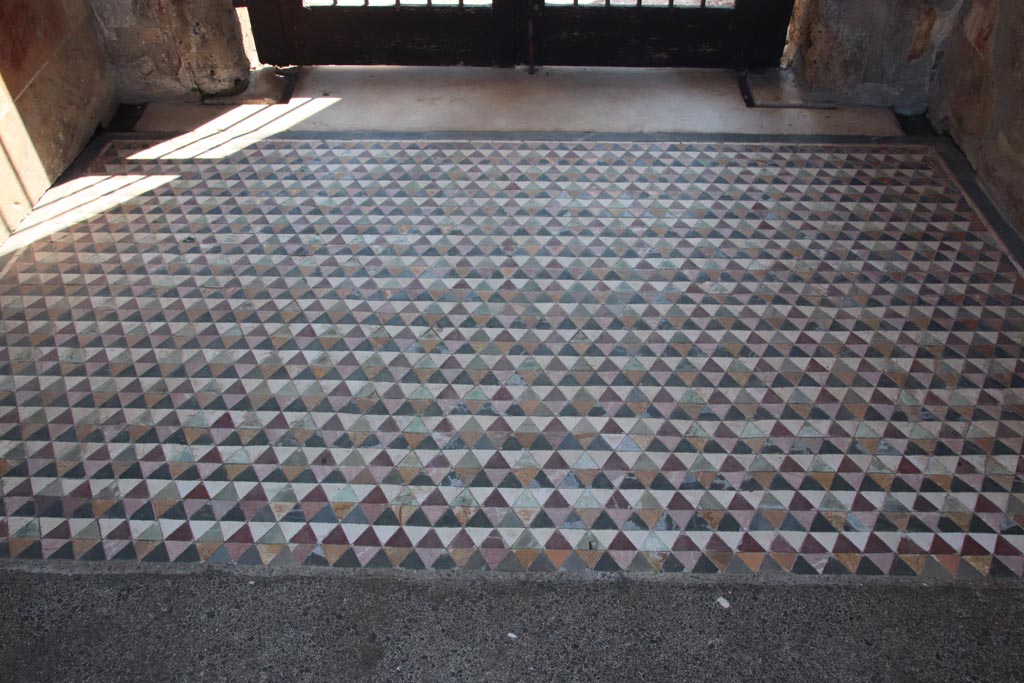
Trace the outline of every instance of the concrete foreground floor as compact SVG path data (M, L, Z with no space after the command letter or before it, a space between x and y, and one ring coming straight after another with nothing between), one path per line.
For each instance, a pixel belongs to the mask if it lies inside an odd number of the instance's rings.
M702 579L694 576L597 578L324 570L250 571L236 569L154 570L132 565L7 564L0 564L0 679L7 681L1001 681L1024 681L1024 587L1019 582L935 583L895 580L808 580L792 577Z

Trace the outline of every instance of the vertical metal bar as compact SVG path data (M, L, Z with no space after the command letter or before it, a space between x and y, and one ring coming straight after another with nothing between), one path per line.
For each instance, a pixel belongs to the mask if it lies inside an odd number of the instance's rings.
M535 15L539 10L539 4L540 0L529 0L529 6L527 26L528 50L528 72L531 76L536 73L536 55L535 32Z

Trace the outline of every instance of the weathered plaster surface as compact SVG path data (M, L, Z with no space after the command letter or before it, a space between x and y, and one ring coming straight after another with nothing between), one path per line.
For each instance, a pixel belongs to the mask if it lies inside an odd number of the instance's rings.
M108 119L115 105L114 85L92 19L81 0L3 0L0 4L0 240L16 226L42 194L76 157L99 125Z
M208 96L230 95L246 89L250 66L246 56L239 22L230 0L88 0L98 20L107 54L115 75L120 101L134 103L161 100L199 99Z
M793 66L804 89L815 96L844 103L889 106L906 113L920 113L926 109L937 62L963 0L799 0L792 42Z
M931 102L930 118L937 128L950 134L967 155L990 194L1017 229L1024 232L1024 4L1017 0L969 0L955 23L947 51L942 61Z

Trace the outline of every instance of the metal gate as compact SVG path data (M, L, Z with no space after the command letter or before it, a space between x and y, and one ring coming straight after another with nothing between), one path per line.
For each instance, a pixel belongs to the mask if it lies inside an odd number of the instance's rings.
M794 0L247 0L258 52L263 62L276 65L357 64L511 66L518 64L598 66L764 67L778 64L784 47Z

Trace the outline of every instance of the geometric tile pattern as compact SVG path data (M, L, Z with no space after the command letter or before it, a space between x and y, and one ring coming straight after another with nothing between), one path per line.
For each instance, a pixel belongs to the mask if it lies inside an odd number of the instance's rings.
M132 159L147 143L116 140L104 150L89 172L108 176L163 174L173 179L29 245L0 277L0 474L2 485L0 556L27 558L452 569L994 576L1024 574L1024 279L932 149L923 146L629 141L274 140L259 141L220 159Z

